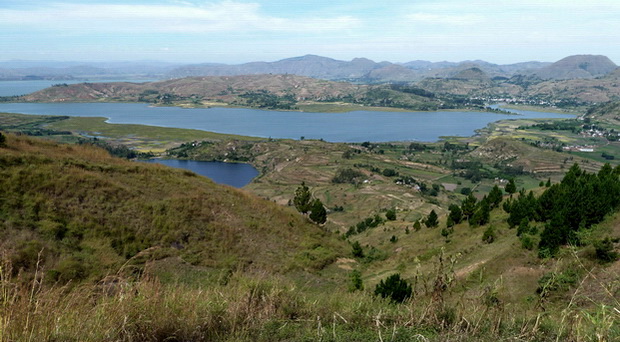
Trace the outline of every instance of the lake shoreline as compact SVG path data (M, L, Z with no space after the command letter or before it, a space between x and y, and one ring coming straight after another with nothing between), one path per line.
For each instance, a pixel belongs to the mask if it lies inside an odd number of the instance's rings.
M572 118L572 115L538 112L528 112L513 116L493 112L459 111L409 112L357 111L344 113L315 113L289 112L234 108L207 108L191 109L175 107L152 107L144 104L130 103L0 103L0 111L36 115L62 115L74 117L106 117L108 124L127 124L197 130L235 136L254 137L258 139L292 139L297 140L310 139L349 143L369 141L376 142L392 142L399 141L430 142L439 141L442 136L468 137L476 134L476 130L485 127L492 122L515 118Z

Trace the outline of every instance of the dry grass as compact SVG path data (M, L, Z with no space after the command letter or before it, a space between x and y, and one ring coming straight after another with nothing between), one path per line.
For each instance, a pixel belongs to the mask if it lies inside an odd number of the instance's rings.
M511 341L613 341L620 337L620 313L617 299L614 306L598 305L590 309L578 308L573 299L558 312L519 312L494 300L499 287L486 289L478 299L448 300L449 293L456 284L449 277L449 264L438 267L427 290L418 292L413 299L403 304L393 304L376 298L368 293L337 291L315 295L286 281L266 276L249 277L239 273L233 274L227 285L188 286L181 283L165 284L147 275L135 281L117 278L114 282L78 285L72 288L50 284L38 273L30 283L10 276L10 264L4 260L0 274L0 342L27 341L271 341L312 340L335 341L486 341L504 340Z

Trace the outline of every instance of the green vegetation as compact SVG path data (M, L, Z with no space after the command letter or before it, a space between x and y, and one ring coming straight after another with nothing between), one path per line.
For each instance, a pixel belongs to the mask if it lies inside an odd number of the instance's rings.
M310 206L311 194L308 188L303 181L302 183L295 192L295 195L293 199L293 203L295 207L300 213L305 214L310 210Z
M213 341L286 340L377 341L511 340L542 341L571 340L615 340L620 338L617 292L618 242L620 238L618 142L592 132L615 133L616 106L606 105L589 112L580 128L572 121L514 120L493 124L475 137L449 137L438 143L391 143L333 144L315 140L261 140L182 130L176 131L145 126L105 125L98 119L0 115L0 127L20 134L41 129L67 133L42 135L46 139L77 142L79 134L93 135L80 144L62 145L8 133L0 152L0 318L0 341L28 340ZM190 172L128 162L111 156L131 157L142 146L172 147L160 156L204 160L247 161L262 172L244 191L218 186ZM422 96L421 102L441 98L441 94L406 85L387 86L388 94ZM153 101L176 100L160 90L140 93ZM245 97L266 103L272 100L271 93ZM594 146L596 153L578 152L573 146ZM227 89L241 97L247 90Z
M560 246L568 243L575 244L580 244L578 233L588 229L593 225L599 223L609 214L618 210L620 206L620 167L613 168L607 163L596 175L582 171L576 163L566 174L560 183L552 185L541 194L539 198L535 197L531 190L526 196L524 191L520 192L519 196L504 207L510 215L507 220L510 226L520 225L517 231L519 235L528 231L528 221L546 222L545 227L541 234L539 246L541 256L554 256L558 251Z
M119 272L121 266L130 274L140 274L148 262L173 259L183 264L214 269L235 269L249 266L274 272L295 269L320 269L334 260L343 246L337 240L329 239L326 233L289 210L233 189L216 185L204 178L187 171L176 170L149 164L130 162L111 157L106 150L85 145L56 145L23 137L9 135L0 157L0 228L3 232L3 253L11 262L14 274L35 272L38 267L44 267L48 277L60 282L100 279L107 274Z
M429 228L433 228L437 227L439 223L438 220L438 216L434 210L432 210L429 214L424 222L427 227Z
M308 187L302 182L301 186L295 191L295 195L293 199L293 203L296 208L300 213L305 214L309 212L308 218L314 222L318 224L324 224L327 220L327 212L322 202L318 199L312 199L312 196Z
M361 172L350 168L345 169L341 169L337 171L336 175L332 178L332 182L337 184L346 183L353 184L357 184L361 182L365 175Z
M411 297L412 292L412 288L410 284L405 280L400 277L400 274L394 274L383 280L381 280L379 284L377 284L374 294L383 298L387 298L396 303L401 303Z
M238 96L244 101L243 103L235 102L231 103L234 105L241 105L263 109L282 110L288 110L297 109L296 105L296 101L293 94L287 94L283 96L279 96L265 90L259 90L257 91L247 92Z
M138 125L123 125L106 123L104 118L31 115L0 113L0 130L33 136L42 137L53 140L74 143L80 141L97 139L99 144L107 144L117 147L123 146L137 152L161 152L173 146L177 146L188 141L220 141L229 139L252 140L257 138L244 137L194 130Z
M616 261L619 257L619 253L614 250L615 248L613 241L607 236L605 239L593 242L595 249L597 258L603 262L612 262Z

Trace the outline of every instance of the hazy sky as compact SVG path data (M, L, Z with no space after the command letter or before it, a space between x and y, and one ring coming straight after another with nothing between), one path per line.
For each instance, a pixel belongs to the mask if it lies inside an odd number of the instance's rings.
M573 54L603 54L620 64L620 0L352 0L242 0L218 1L196 0L158 0L148 1L126 0L0 0L0 59L96 61L111 60L159 60L164 61L237 63L261 60L266 61L311 54L346 60L356 57L365 57L378 61L405 62L419 59L431 61L481 59L496 63L509 63L532 60L553 61Z

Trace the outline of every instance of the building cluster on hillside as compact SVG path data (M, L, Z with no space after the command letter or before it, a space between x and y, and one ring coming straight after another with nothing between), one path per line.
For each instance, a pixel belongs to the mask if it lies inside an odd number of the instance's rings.
M472 97L473 101L474 100L482 101L486 103L502 103L509 104L541 106L549 107L550 106L555 106L558 101L550 101L542 99L529 98L511 97L494 97L490 96L488 97L482 96L480 97Z
M583 146L577 145L572 145L568 146L564 146L563 149L564 151L583 152L594 152L594 146L588 145Z
M613 130L608 130L604 128L596 127L592 127L588 129L583 129L579 134L585 137L604 138L610 141L620 141L620 133Z

